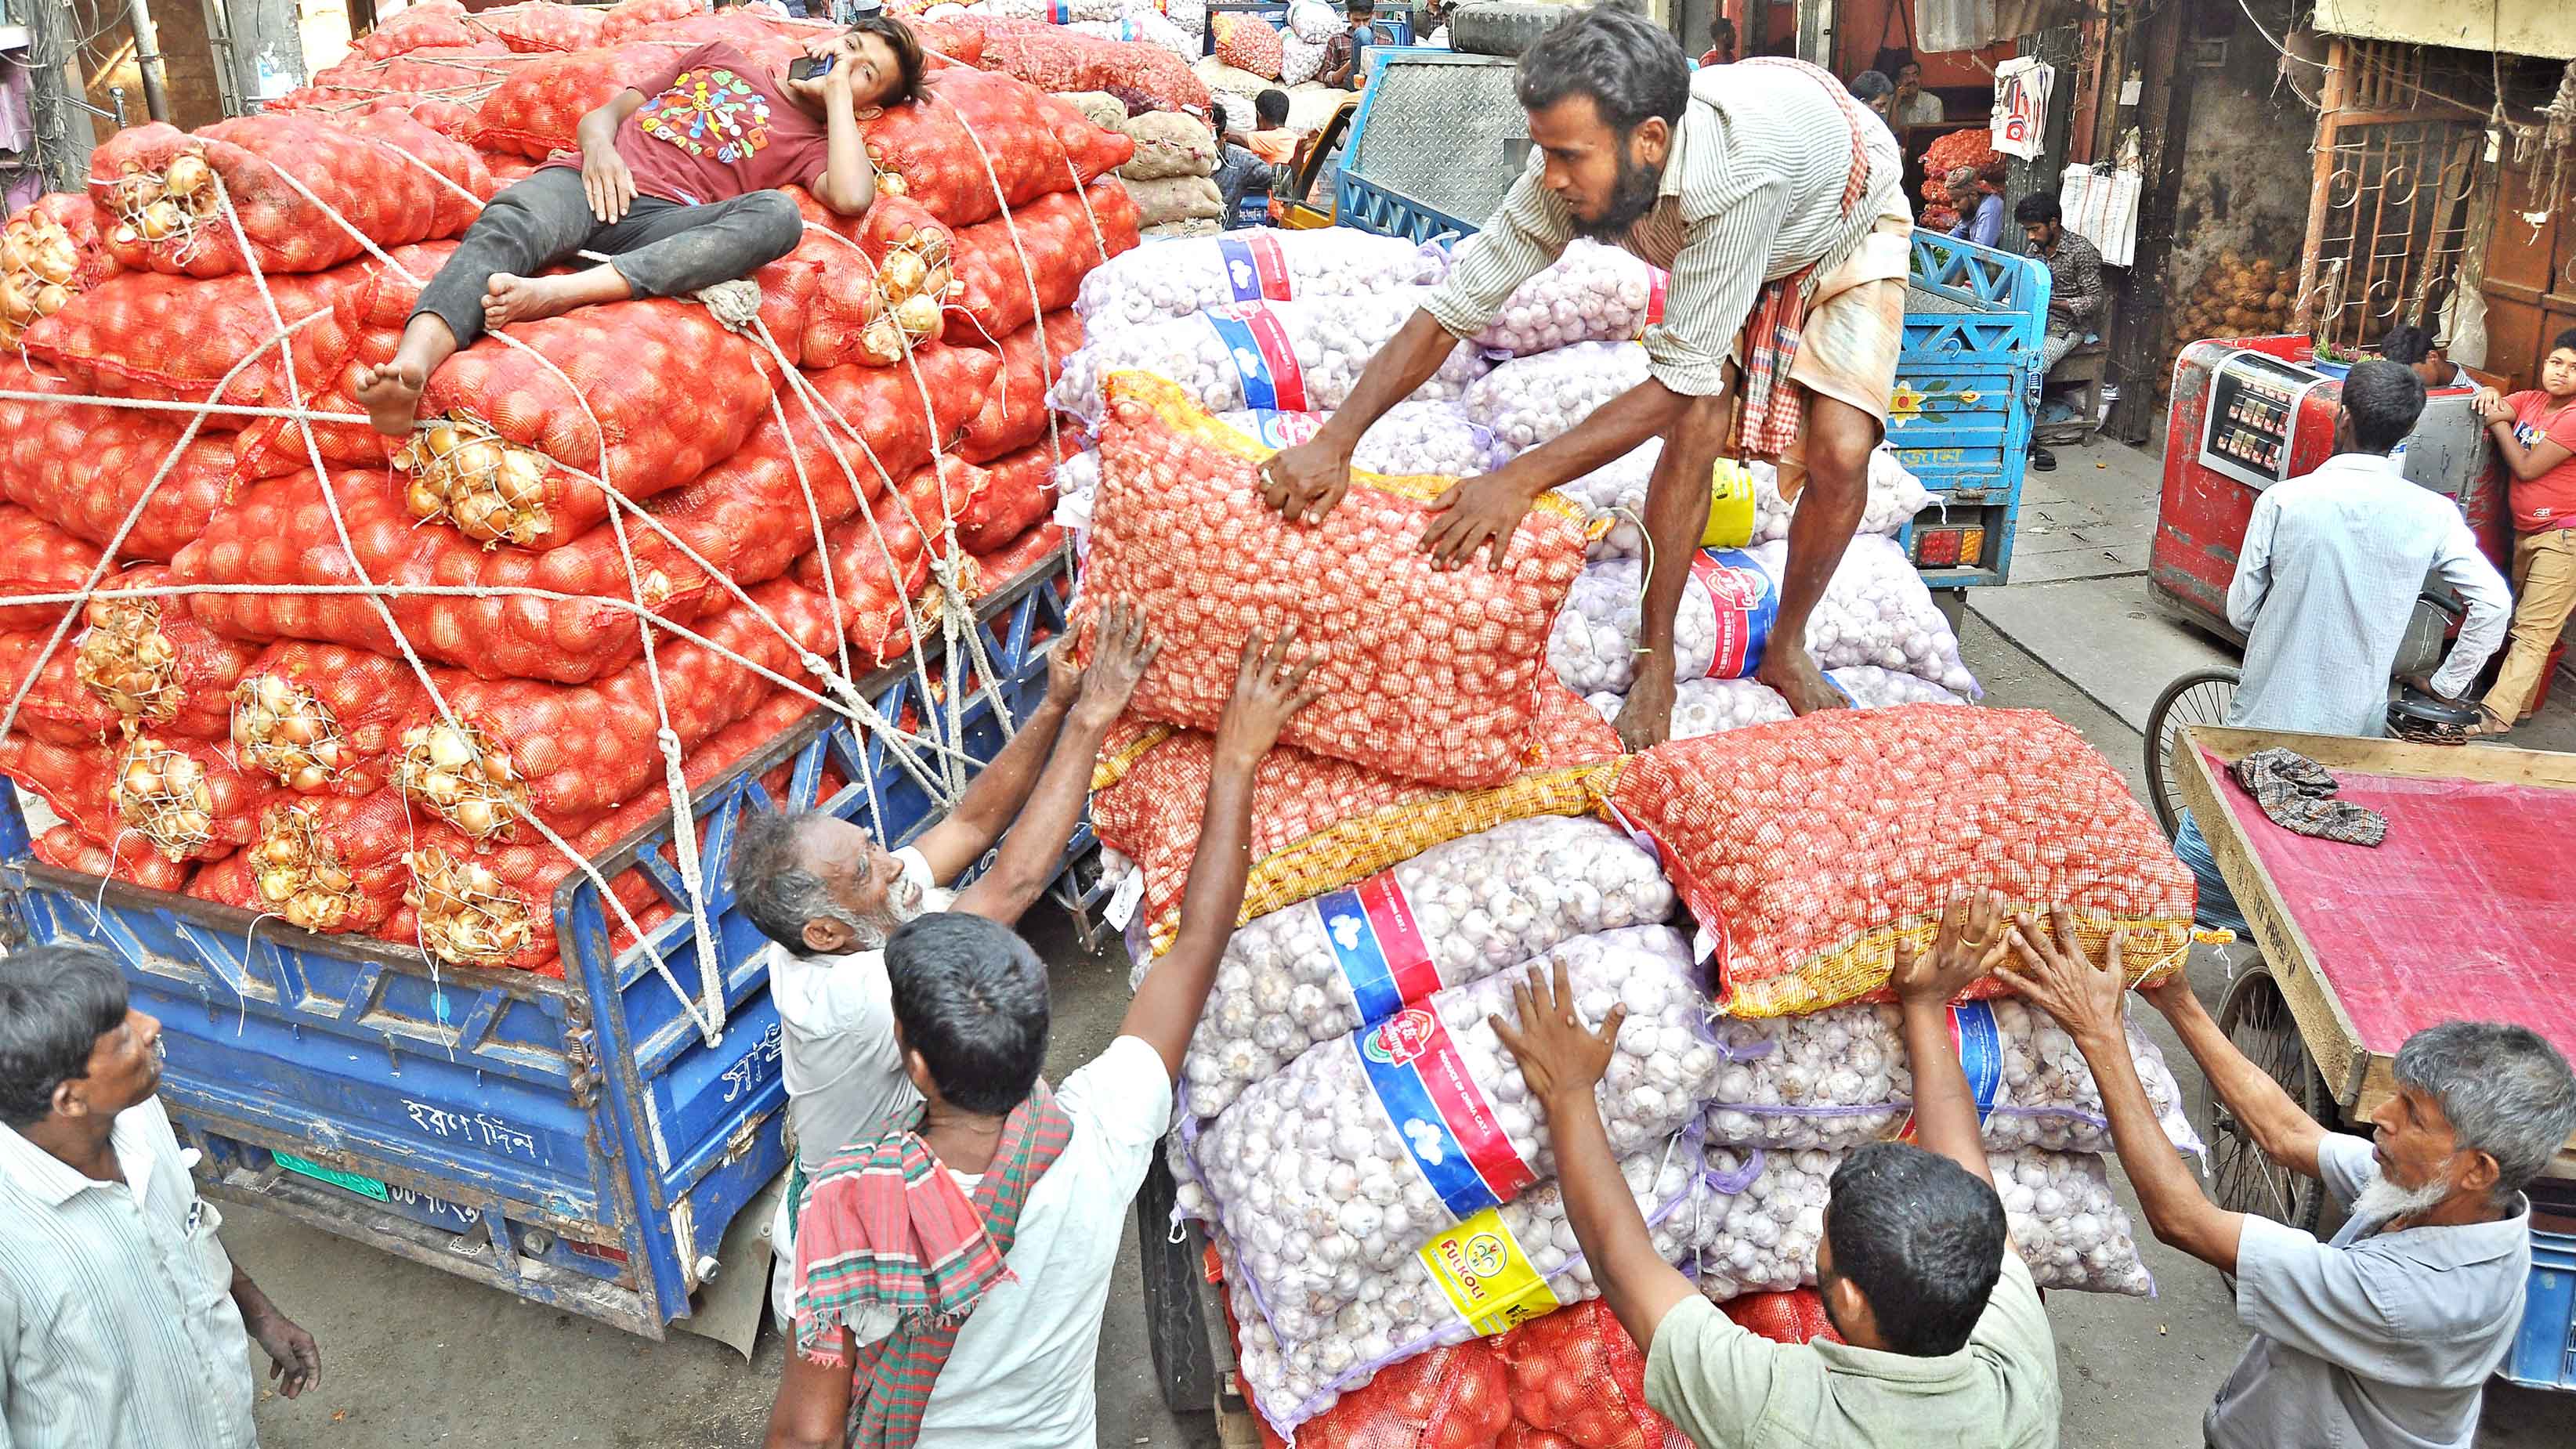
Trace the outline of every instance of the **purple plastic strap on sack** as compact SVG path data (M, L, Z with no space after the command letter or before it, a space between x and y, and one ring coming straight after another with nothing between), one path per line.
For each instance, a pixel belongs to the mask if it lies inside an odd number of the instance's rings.
M1704 1168L1699 1178L1700 1182L1718 1195L1731 1196L1741 1193L1760 1177L1765 1165L1765 1153L1760 1149L1753 1149L1742 1169L1734 1173L1721 1173Z

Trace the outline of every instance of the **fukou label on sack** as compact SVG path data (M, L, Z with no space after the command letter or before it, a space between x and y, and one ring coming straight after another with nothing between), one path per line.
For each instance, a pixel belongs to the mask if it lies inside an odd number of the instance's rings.
M1500 1216L1490 1208L1429 1240L1416 1255L1462 1319L1480 1336L1501 1333L1556 1309L1561 1303Z
M1337 964L1359 1009L1363 1026L1385 1021L1410 1003L1420 1001L1444 986L1410 904L1391 871L1372 876L1354 887L1322 896L1311 905L1335 949Z
M1218 244L1229 287L1236 302L1256 302L1264 300L1292 300L1294 293L1284 252L1272 231L1259 230L1247 237L1220 237Z
M1948 1028L1953 1046L1965 1074L1981 1127L1999 1104L2004 1075L2005 1054L2000 1025L1991 1004L1982 1002L1959 1003L1948 1008ZM1915 1136L1916 1117L1910 1112L1895 1134L1899 1140L1912 1141Z
M1777 611L1776 585L1768 573L1749 554L1732 549L1696 551L1691 561L1691 575L1708 593L1715 620L1715 651L1708 678L1748 678L1759 669Z
M1305 412L1286 412L1264 408L1250 410L1249 427L1255 438L1265 446L1275 449L1283 449L1299 445L1311 440L1320 430L1324 419L1316 414Z
M1264 304L1252 303L1237 306L1207 308L1201 313L1226 347L1240 380L1246 408L1304 411L1309 407L1302 371L1284 325Z
M1437 1013L1418 1005L1404 1009L1378 1025L1354 1033L1350 1039L1365 1076L1417 1169L1453 1218L1464 1221L1517 1195L1536 1178L1511 1144Z

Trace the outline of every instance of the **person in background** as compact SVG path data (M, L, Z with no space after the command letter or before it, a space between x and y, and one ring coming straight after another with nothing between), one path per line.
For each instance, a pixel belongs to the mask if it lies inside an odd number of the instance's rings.
M1735 23L1722 14L1711 19L1708 32L1711 47L1700 56L1698 64L1703 68L1735 63L1737 59L1738 36Z
M1847 88L1852 96L1884 122L1888 121L1893 100L1893 84L1884 73L1870 69L1854 77Z
M2105 292L2100 251L2090 240L2064 229L2058 197L2044 192L2022 197L2013 210L2026 238L2028 254L2045 260L2053 280L2042 346L2043 374L2054 369L2067 353L2083 342L2099 313ZM2040 471L2053 471L2058 464L2052 451L2035 445L2029 451L2029 466Z
M1291 97L1283 90L1272 88L1263 91L1254 99L1258 127L1245 138L1244 144L1265 162L1273 166L1293 164L1300 133L1287 126L1291 110Z
M1946 119L1944 104L1939 97L1922 88L1922 66L1909 49L1890 47L1880 52L1872 68L1891 78L1894 88L1889 118L1891 126L1899 130L1916 126L1942 124Z
M2385 734L2388 679L2427 574L2438 572L2467 606L2457 639L2438 671L2417 686L2446 701L2464 695L2503 638L2513 599L2453 502L2404 479L2388 453L2414 429L2424 405L2424 387L2408 367L2374 359L2354 365L2345 379L2333 455L2315 471L2267 488L2254 503L2226 601L2229 623L2247 638L2243 666L2227 723L2242 728L2368 737ZM2248 932L2190 811L2178 821L2176 850L2200 881L2201 914L2208 923Z
M2576 328L2558 335L2540 366L2539 387L2506 395L2483 389L2474 402L2510 475L2509 502L2517 537L2512 569L2517 600L2511 627L2511 645L2497 679L2481 701L2480 734L2501 735L2528 715L2553 650L2576 603Z
M1816 1267L1819 1298L1841 1341L1783 1345L1741 1328L1660 1255L1613 1156L1594 1099L1626 1013L1615 1005L1596 1033L1582 1026L1561 960L1552 983L1540 968L1514 989L1517 1023L1491 1018L1545 1116L1566 1213L1605 1301L1644 1353L1646 1401L1698 1445L1979 1446L1983 1449L2054 1449L2061 1407L2053 1337L2029 1270L2013 1247L1981 1140L1978 1113L1950 1034L1948 1001L1986 971L2010 934L2000 901L1982 893L1950 902L1930 955L1918 957L1900 941L1893 977L1915 1093L1915 1142L1876 1142L1849 1154L1831 1177Z
M2128 1047L2121 937L2113 935L2097 967L2074 938L2072 915L2058 908L2042 926L2022 916L2013 930L2013 957L1997 973L2073 1038L2096 1080L2121 1162L2156 1238L2234 1277L2236 1315L2255 1334L2203 1419L2210 1449L2270 1449L2287 1445L2468 1446L2476 1439L2484 1384L2506 1359L2521 1323L2530 1271L2530 1203L2522 1194L2576 1129L2576 1076L2550 1043L2522 1026L2455 1020L2415 1032L2395 1053L2393 1093L2372 1112L2373 1138L2329 1132L2228 1039L2181 974L2140 992L2167 1018L2240 1131L2275 1165L2320 1181L2350 1213L2330 1243L2261 1215L2229 1212L2208 1201L2160 1127Z
M2003 196L2007 169L2000 159L1980 168L1963 165L1952 169L1945 181L1960 218L1947 234L1988 248L2000 245L2004 215Z
M576 144L493 198L422 291L391 359L357 368L353 390L382 434L408 435L428 379L445 360L490 330L588 305L637 297L684 296L752 272L795 248L804 233L801 213L779 187L798 183L838 215L861 216L875 200L875 179L858 126L882 106L919 96L925 60L919 41L904 23L879 16L809 42L810 58L832 62L819 76L767 71L730 45L714 41L674 54L668 65L581 117ZM588 250L611 259L562 276L544 273Z
M1211 779L1174 945L1144 978L1110 1046L1054 1090L1040 1077L1051 1027L1045 963L1005 925L960 913L931 914L905 925L889 944L894 1023L904 1071L919 1095L856 1134L812 1181L798 1210L796 1351L789 1353L770 1422L767 1449L841 1449L845 1442L896 1449L1093 1449L1097 1442L1095 1380L1103 1314L1132 1200L1172 1116L1175 1083L1241 907L1248 870L1252 777L1286 721L1315 697L1289 634L1273 642L1256 632L1245 641L1234 691L1217 727Z
M1365 54L1373 36L1374 0L1347 0L1345 12L1346 26L1328 41L1318 78L1324 85L1354 91L1362 89L1366 80Z
M200 1194L156 1092L162 1073L161 1023L133 1007L116 962L92 948L37 944L0 956L0 1444L26 1449L253 1449L256 1384L246 1356L253 1340L265 1351L277 1392L290 1400L321 1382L319 1349L228 1256L218 1236L223 1217Z
M1047 694L953 806L910 845L891 852L864 828L824 812L742 813L729 876L741 910L771 941L766 953L771 995L780 1020L781 1071L795 1143L789 1190L819 1169L860 1129L889 1111L917 1103L895 1039L885 942L904 922L932 911L958 911L1014 923L1053 879L1086 804L1094 756L1157 651L1140 618L1113 604L1097 620L1093 663L1078 669L1068 640L1059 640L1049 656ZM788 1202L773 1217L773 1309L782 1325L789 1320L794 1239ZM1000 840L991 868L959 894L943 889Z
M2397 324L2388 330L2375 349L2381 358L2410 366L2429 389L2477 386L2466 369L2451 362L2445 346L2436 340L2430 329L2416 324Z
M1231 115L1222 101L1211 102L1211 118L1219 154L1218 166L1212 177L1219 190L1223 209L1220 230L1232 230L1255 224L1240 214L1248 194L1268 195L1275 167L1247 146L1249 137L1230 129Z

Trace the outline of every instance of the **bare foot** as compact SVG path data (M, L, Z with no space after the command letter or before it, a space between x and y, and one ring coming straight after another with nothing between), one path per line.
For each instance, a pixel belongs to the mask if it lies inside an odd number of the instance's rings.
M498 329L519 321L532 321L559 315L594 299L575 288L579 278L572 276L522 277L498 273L490 279L483 305L487 329Z
M407 437L414 428L418 405L425 386L426 370L403 364L399 357L380 365L360 365L355 376L355 394L368 411L372 425L378 432L395 437Z
M1773 649L1767 651L1756 675L1760 682L1780 693L1798 715L1850 707L1850 700L1827 680L1810 655L1803 648Z

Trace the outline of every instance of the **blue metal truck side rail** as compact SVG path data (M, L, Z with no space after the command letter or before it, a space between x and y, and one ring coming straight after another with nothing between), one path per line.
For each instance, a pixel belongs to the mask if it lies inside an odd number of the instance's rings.
M2022 483L2042 384L2041 350L2051 278L2039 259L1918 230L1911 236L1906 314L1896 382L1890 401L1888 438L1902 461L1942 505L1932 516L1948 523L1977 523L1984 528L1983 546L1974 561L1952 566L1919 565L1927 583L1937 588L2001 584L2008 576ZM1901 539L1915 557L1911 524Z
M785 1164L778 1019L769 999L760 935L724 886L736 823L744 809L822 807L904 842L930 824L935 801L882 741L819 709L695 794L693 812L705 824L702 863L725 1024L711 1042L640 947L616 955L596 885L575 873L553 895L565 978L444 966L416 951L356 936L319 936L233 908L37 864L14 790L0 803L0 908L25 940L98 943L120 958L137 1006L162 1019L168 1059L161 1093L208 1189L521 1296L658 1339L713 1272L725 1227ZM983 649L1016 721L1045 691L1045 640L1064 629L1068 556L1062 553L977 605ZM604 879L639 866L660 900L683 908L647 934L681 990L699 998L710 983L685 910L669 815L595 860ZM988 761L1005 735L977 684L950 739L944 693L927 697L907 665L868 679L862 691L888 719L917 710L919 732ZM773 799L760 777L793 761L784 799ZM849 783L820 799L827 773Z

